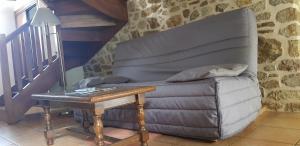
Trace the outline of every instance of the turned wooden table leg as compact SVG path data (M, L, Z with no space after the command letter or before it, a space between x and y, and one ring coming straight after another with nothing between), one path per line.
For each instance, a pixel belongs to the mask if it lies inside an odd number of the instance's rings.
M140 138L141 146L148 146L147 142L149 138L149 136L148 132L145 127L144 110L144 94L140 94L136 96L137 113L139 129Z
M95 137L95 141L97 146L105 146L104 141L103 131L103 127L102 116L104 112L104 110L98 110L96 109L92 111L93 115L94 123L93 127L94 126Z
M45 127L44 135L46 139L47 143L47 145L53 145L54 143L54 138L55 134L52 128L51 122L50 107L51 106L45 106L43 107L44 111Z
M86 110L81 110L83 117L82 124L81 122L82 126L86 132L89 132L90 124L89 120L87 119L89 118L88 115L88 111Z

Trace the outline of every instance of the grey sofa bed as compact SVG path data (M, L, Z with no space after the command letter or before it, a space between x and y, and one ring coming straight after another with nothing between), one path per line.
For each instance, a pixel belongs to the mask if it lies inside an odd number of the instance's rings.
M255 17L251 10L247 9L241 9L213 16L173 29L121 43L117 46L115 60L113 67L113 75L128 77L134 81L132 83L112 84L103 84L98 87L124 86L143 86L150 85L157 86L157 90L146 95L145 112L147 129L152 132L156 132L176 136L208 140L224 139L230 137L244 129L248 125L256 118L261 107L261 97L258 84L256 77L257 69L257 34ZM171 83L164 81L169 77L183 70L200 66L226 63L239 63L248 65L247 73L233 77L216 77L196 81L186 82ZM109 126L132 129L136 129L135 116L135 111L131 105L123 108L114 109L107 111L104 116L104 122L105 126ZM75 112L75 119L81 119L81 112Z

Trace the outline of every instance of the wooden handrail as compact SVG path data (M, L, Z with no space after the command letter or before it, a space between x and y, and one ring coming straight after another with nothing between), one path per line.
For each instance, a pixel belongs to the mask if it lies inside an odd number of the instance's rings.
M11 41L17 36L21 33L25 31L25 29L27 29L30 25L31 22L29 21L27 22L20 27L10 34L6 36L5 43L7 43Z

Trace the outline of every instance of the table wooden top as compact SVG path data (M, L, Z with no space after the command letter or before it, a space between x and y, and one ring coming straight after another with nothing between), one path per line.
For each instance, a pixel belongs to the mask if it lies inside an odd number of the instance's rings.
M88 94L82 95L84 94L75 94L75 92L70 93L64 92L51 93L35 94L32 95L32 99L37 100L51 101L64 102L84 103L92 103L101 102L105 101L124 97L133 95L142 94L148 92L154 91L156 87L152 86L144 86L142 87L120 87L107 91L102 91L100 87L99 89L98 87L99 91Z

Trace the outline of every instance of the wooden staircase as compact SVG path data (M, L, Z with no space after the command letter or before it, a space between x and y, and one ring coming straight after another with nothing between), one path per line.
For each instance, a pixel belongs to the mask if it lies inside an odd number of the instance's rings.
M66 69L68 69L85 64L92 57L126 24L128 20L126 0L47 0L45 1L50 9L54 10L55 14L60 17L61 23L61 36L63 44Z
M60 35L57 33L46 35L46 29L38 27L34 28L30 26L28 22L19 28L14 32L8 36L0 35L0 63L2 75L2 81L4 90L2 96L0 93L0 120L10 123L15 123L23 118L25 112L34 105L37 104L29 97L35 93L47 92L56 82L60 80L61 75L59 55L53 54L53 49L51 46L50 35L56 35L58 45L58 49L63 49L64 60L65 66L67 70L84 64L100 50L104 44L108 42L127 22L127 11L126 0L44 0L50 9L54 10L55 14L59 17L62 23L58 30ZM9 58L9 53L11 49L12 55L12 64Z
M3 105L0 109L0 120L10 123L14 123L22 119L25 112L36 103L30 98L33 93L40 93L45 92L51 88L60 78L61 73L60 68L60 57L52 53L54 48L51 45L50 34L46 35L45 29L38 27L32 27L28 22L19 28L14 32L8 36L0 35L0 58L2 77L3 93L0 105ZM8 52L11 52L12 56L10 56ZM57 35L56 33L51 35Z

